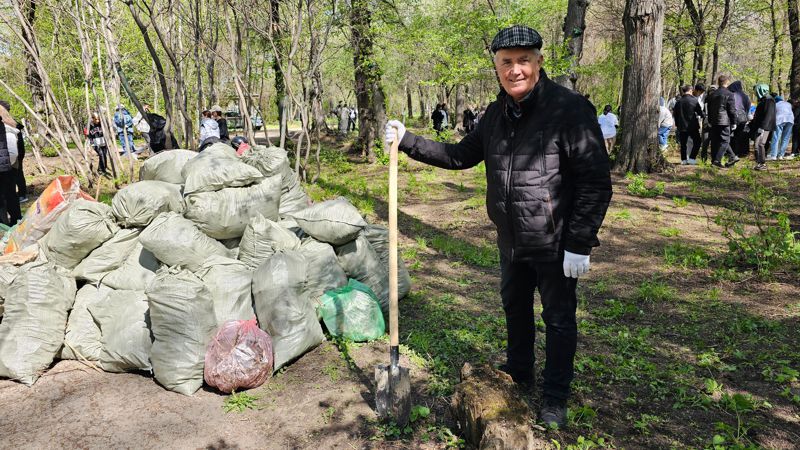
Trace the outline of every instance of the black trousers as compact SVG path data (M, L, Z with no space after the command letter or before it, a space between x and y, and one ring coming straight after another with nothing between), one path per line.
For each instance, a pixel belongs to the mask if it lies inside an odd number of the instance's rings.
M8 171L0 173L0 202L2 202L2 211L0 211L0 222L7 225L12 226L16 224L21 218L21 211L19 201L16 190L16 176L13 169Z
M702 142L700 154L701 159L705 162L708 156L708 150L710 143L710 128L704 127L702 131Z
M701 145L701 138L699 129L693 129L695 130L678 131L678 137L680 145L681 157L682 161L689 159L696 159L698 153Z
M105 146L99 147L95 146L94 149L98 156L99 160L98 166L101 173L105 173L107 170L107 166L108 148Z
M15 173L15 181L17 188L17 194L19 198L27 197L27 186L23 170L23 159L25 155L24 151L18 155L18 163L19 167L18 169L14 169Z
M534 291L538 287L543 307L542 318L546 326L546 357L542 387L544 396L565 400L569 397L571 381L574 377L574 359L577 342L577 329L576 316L577 298L576 293L577 279L564 277L561 261L545 263L511 262L501 257L501 296L505 313L508 337L507 350L507 363L511 370L521 372L532 371L534 366L535 321L533 308L534 298Z
M748 135L746 131L746 122L738 124L736 130L733 131L732 143L731 146L735 154L739 157L747 157L749 154L750 141Z
M729 159L734 159L735 155L732 150L730 143L731 135L731 127L727 125L715 125L711 127L711 143L712 161L717 162L721 162L723 156L727 155Z

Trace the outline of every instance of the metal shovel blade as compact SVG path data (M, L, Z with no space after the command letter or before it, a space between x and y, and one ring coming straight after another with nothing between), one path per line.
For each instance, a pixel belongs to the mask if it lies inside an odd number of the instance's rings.
M407 425L409 420L411 405L411 388L409 372L408 368L389 364L381 364L375 367L376 393L376 408L378 416L381 420L392 419L401 427Z

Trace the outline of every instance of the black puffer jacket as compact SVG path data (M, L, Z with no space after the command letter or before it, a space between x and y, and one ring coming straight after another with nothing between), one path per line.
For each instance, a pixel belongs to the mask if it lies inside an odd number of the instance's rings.
M597 232L602 223L612 195L609 162L593 105L582 96L552 82L542 70L540 79L529 96L521 102L521 116L517 119L512 112L512 101L504 92L490 105L474 131L456 144L443 144L406 133L399 146L414 159L439 167L450 169L465 169L486 161L487 191L487 210L498 231L498 245L504 257L517 261L549 262L558 260L564 250L579 254L589 254L592 247L598 246Z
M754 115L754 117L750 124L751 133L754 137L758 129L769 131L774 131L776 128L776 103L773 97L769 95L766 95L759 100Z
M725 87L720 87L707 97L707 102L708 120L710 125L715 126L729 126L736 123L735 105L734 94Z

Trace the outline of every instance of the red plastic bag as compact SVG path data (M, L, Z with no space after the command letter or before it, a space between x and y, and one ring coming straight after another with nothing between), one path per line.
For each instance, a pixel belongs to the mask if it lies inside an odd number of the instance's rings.
M270 376L273 370L274 357L271 337L258 327L256 319L225 322L209 344L205 356L204 379L207 384L225 393L229 393L235 390L255 388L263 384Z

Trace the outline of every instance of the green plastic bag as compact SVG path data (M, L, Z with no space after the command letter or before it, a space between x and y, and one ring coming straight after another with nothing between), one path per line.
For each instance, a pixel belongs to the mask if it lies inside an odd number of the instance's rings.
M355 342L371 341L378 338L384 334L386 329L383 315L378 301L374 293L368 286L351 278L346 286L328 291L322 296L320 305L318 309L318 314L330 332L334 336L341 336Z

